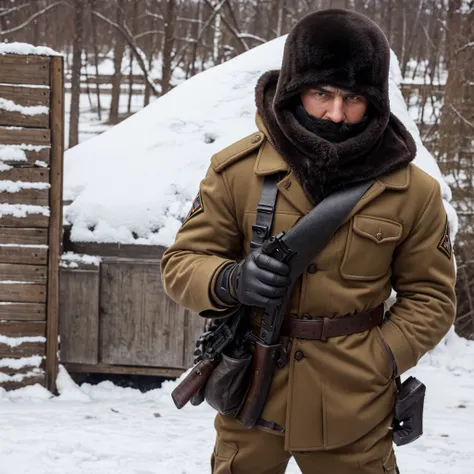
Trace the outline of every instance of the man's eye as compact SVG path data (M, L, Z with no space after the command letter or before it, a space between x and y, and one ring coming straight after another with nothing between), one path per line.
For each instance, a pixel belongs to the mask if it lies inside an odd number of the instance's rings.
M350 95L346 96L346 99L350 101L356 101L360 100L361 96L357 95Z
M326 97L326 93L321 91L317 91L313 94L317 97Z

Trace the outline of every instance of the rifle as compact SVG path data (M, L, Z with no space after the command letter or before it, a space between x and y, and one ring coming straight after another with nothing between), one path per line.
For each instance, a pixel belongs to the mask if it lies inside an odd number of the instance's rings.
M271 383L278 356L282 351L280 340L280 333L286 310L290 300L293 286L308 264L314 257L327 243L332 236L343 223L346 217L371 185L373 181L362 183L334 193L325 199L286 233L281 233L271 238L263 244L262 251L272 257L289 264L292 284L286 296L281 305L271 308L265 308L261 323L260 336L255 343L255 352L253 358L253 369L249 389L244 403L236 418L246 427L250 428L255 425L263 408Z
M188 403L192 398L201 393L204 386L211 375L215 367L220 363L223 351L235 340L239 326L242 320L245 316L242 311L244 307L242 305L237 312L225 319L214 321L209 330L203 333L196 343L195 357L194 362L195 365L191 371L185 378L173 391L171 395L176 406L179 410ZM203 401L202 397L192 401L193 405L198 405Z
M214 329L203 334L204 340L204 351L197 350L198 363L173 392L172 397L177 407L181 408L195 395L199 393L221 359L222 353L233 341L237 334L244 334L239 343L253 346L252 369L249 386L242 404L234 415L247 428L254 426L260 415L270 387L277 360L283 352L279 341L281 328L294 285L308 264L327 243L331 237L343 223L346 217L374 181L361 183L334 193L326 198L310 212L299 220L297 224L286 233L283 232L266 240L262 246L263 252L289 265L291 284L281 304L264 308L259 337L248 330L239 330L239 326L245 326L248 318L245 306Z

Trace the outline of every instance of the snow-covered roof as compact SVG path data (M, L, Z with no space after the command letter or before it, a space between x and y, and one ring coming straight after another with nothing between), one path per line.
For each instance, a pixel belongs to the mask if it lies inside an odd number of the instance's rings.
M203 72L181 84L142 110L106 132L67 151L65 155L64 199L74 201L65 209L65 220L72 224L71 237L72 241L99 242L118 242L126 244L148 244L169 246L173 241L183 219L188 211L213 154L256 130L255 120L254 88L257 80L265 71L280 68L285 37L281 37L253 49L223 64ZM439 181L446 201L450 200L451 194L434 159L423 145L416 124L409 116L400 89L401 75L397 59L392 52L391 63L390 94L392 112L405 124L417 142L418 152L415 163ZM447 202L453 236L457 228L456 214Z
M17 42L13 42L11 43L0 43L0 54L7 54L30 55L58 56L62 56L62 54L57 52L52 49L48 47L42 46L35 46L27 43Z

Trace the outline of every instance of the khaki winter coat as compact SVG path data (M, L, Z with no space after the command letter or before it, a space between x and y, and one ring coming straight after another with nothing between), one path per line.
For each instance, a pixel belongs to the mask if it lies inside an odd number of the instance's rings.
M289 317L334 317L367 311L386 301L394 288L399 296L389 312L390 318L381 326L362 333L332 338L325 342L293 339L289 363L276 372L262 418L285 427L285 449L290 451L327 449L350 444L380 423L393 408L395 392L391 360L384 343L392 349L400 374L415 366L422 355L436 345L452 325L455 315L454 262L447 230L447 221L438 182L413 164L379 178L366 193L328 244L313 260L317 270L312 265L295 286ZM206 176L200 186L200 198L179 232L174 243L164 254L161 265L163 284L168 295L178 303L196 312L210 310L221 311L213 302L211 295L216 274L223 265L247 255L264 175L282 171L284 176L279 183L273 234L288 230L313 207L289 167L267 139L265 127L257 117L260 131L234 144L213 156ZM295 351L303 352L302 360L295 360Z

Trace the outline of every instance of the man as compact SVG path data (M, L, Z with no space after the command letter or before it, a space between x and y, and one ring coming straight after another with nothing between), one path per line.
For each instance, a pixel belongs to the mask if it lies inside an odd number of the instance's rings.
M260 78L256 90L258 132L214 155L194 204L173 244L162 257L162 275L166 292L178 303L206 317L230 315L240 304L249 305L249 317L257 327L263 306L280 302L287 292L289 266L249 248L264 176L280 174L272 235L286 231L328 195L351 184L373 179L372 185L322 251L318 253L294 287L287 315L292 320L313 320L330 328L342 320L350 330L332 337L300 338L292 329L285 335L289 358L285 366L276 370L259 423L249 431L231 416L216 415L217 438L212 460L213 474L283 473L292 455L304 474L377 474L398 472L392 446L392 414L396 391L394 379L416 365L421 356L436 345L450 328L455 315L454 260L438 182L411 163L416 153L414 141L400 121L390 113L388 88L389 46L383 33L373 22L358 13L342 10L328 10L309 14L296 25L287 38L281 70L268 72ZM383 315L383 305L394 288L398 301ZM366 330L350 329L356 320L368 325L371 317L378 321Z

